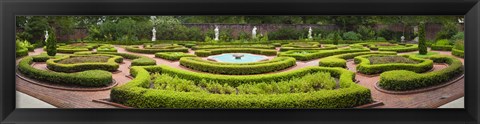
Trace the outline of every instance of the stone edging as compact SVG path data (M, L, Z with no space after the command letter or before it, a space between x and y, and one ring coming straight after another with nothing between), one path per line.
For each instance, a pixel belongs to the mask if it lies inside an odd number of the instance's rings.
M438 89L449 85L454 83L463 78L464 78L464 73L456 78L446 83L440 84L441 85L432 86L424 88L412 90L404 91L395 91L383 89L380 87L378 85L379 82L377 81L374 86L375 89L381 92L389 94L403 95L408 94L412 94L425 92Z
M45 87L50 88L62 90L73 91L101 91L108 90L114 87L119 84L115 81L117 80L112 79L112 83L108 86L104 87L92 88L75 88L63 86L57 85L59 86L53 85L52 85L44 83L40 83L39 81L27 78L28 77L25 77L17 71L16 74L16 76L25 81L33 84Z
M124 109L133 109L133 107L125 106L125 105L109 101L111 100L109 99L100 99L96 100L92 100L92 102L95 102L104 104L113 106Z

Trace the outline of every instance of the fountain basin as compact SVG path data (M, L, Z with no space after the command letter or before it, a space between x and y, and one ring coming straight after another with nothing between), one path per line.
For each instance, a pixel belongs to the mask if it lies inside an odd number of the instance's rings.
M268 56L250 54L248 53L226 53L224 54L216 55L207 57L207 60L215 61L220 62L237 63L244 63L261 61L268 60Z

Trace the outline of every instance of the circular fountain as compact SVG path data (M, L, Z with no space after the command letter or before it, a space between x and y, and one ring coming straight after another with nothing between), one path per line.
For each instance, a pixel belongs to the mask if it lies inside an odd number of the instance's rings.
M220 62L238 63L241 63L254 62L268 60L268 57L261 55L257 55L245 53L226 53L224 54L212 56L210 56L206 59L208 60Z

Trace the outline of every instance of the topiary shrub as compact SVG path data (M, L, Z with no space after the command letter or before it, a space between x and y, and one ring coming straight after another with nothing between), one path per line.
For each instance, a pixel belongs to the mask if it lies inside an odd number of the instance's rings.
M264 73L273 72L285 69L296 65L296 59L289 57L278 57L271 60L258 62L244 63L232 63L214 62L206 60L196 57L184 57L179 60L181 65L195 70L212 73L221 74L242 75L255 74L259 74Z
M200 57L204 57L212 55L222 54L225 53L247 53L258 54L270 56L275 55L277 55L277 51L276 50L268 49L264 49L246 48L232 48L228 49L226 48L224 49L211 49L199 50L195 51L195 55L196 55Z
M349 53L337 55L332 56L321 59L320 58L319 65L319 66L328 67L339 67L346 68L346 59L351 59L357 56L364 55L374 55L372 54L379 55L396 55L396 52L359 52L355 53Z
M366 74L376 74L392 70L407 70L417 72L419 73L428 71L432 69L433 67L433 62L432 60L424 59L416 57L413 55L403 55L403 57L407 57L407 58L417 62L419 62L415 64L403 63L397 63L377 64L371 64L369 57L374 57L391 56L389 55L361 55L363 56L358 56L354 58L354 60L357 65L356 70L361 73Z
M89 87L97 87L106 86L112 83L112 75L110 72L99 70L91 70L74 73L63 73L44 70L37 69L31 66L33 62L33 58L31 57L26 57L21 60L20 61L18 67L19 72L26 76L27 77L43 81L47 81L50 83L69 85L75 85Z
M418 28L419 28L419 42L418 44L419 54L423 55L427 54L428 51L427 50L426 40L425 36L426 38L425 31L425 23L424 22L420 23L420 24Z
M450 65L446 68L438 71L436 71L425 73L416 73L411 71L401 70L390 71L380 74L380 80L378 84L383 89L399 91L412 90L422 88L429 87L441 84L451 80L456 77L457 77L463 73L463 65L461 61L455 58L447 56L435 55L437 56L431 56L429 59L433 60L436 63L446 63Z
M72 55L54 59L50 59L46 61L47 67L49 69L53 71L60 72L65 72L69 73L74 72L79 72L89 70L100 70L111 71L111 72L115 71L119 68L119 64L117 64L123 62L123 58L119 56L109 55L95 54L97 55ZM62 61L76 57L96 57L94 56L99 56L110 57L107 62L90 62L70 63L59 63Z
M153 48L149 49L142 49L137 46L128 46L127 45L126 50L130 52L141 53L154 54L160 52L182 52L186 53L188 52L188 48L163 48L157 49Z
M360 49L341 49L329 50L311 51L305 51L291 50L286 52L282 52L277 56L286 57L292 57L298 60L305 61L316 59L329 56L347 53L361 52L365 52L370 51L370 50L366 48L362 48Z
M403 52L408 52L415 51L419 50L419 46L415 44L406 44L405 46L399 45L395 46L391 46L383 47L377 46L379 51L388 51Z
M155 56L156 57L168 60L175 61L180 60L180 58L185 57L196 57L196 55L188 54L180 52L158 52L160 53L156 53Z
M97 52L97 54L107 54L121 56L124 58L133 60L132 61L131 64L131 66L143 66L156 65L156 60L150 58L145 56L131 54L125 53L109 52Z
M46 41L46 50L48 55L51 56L55 56L57 52L56 41L57 43L56 37L54 31L51 31L49 34L49 36L47 40Z
M352 31L347 32L343 33L343 39L346 40L354 40L352 41L360 40L361 36L361 35L356 33Z

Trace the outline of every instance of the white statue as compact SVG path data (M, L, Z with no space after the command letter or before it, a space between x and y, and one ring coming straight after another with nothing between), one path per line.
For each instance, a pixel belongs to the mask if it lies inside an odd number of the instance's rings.
M156 41L156 31L155 27L153 27L152 32L152 41Z
M403 36L401 36L401 40L402 42L405 41L405 37Z
M219 40L219 31L218 26L215 26L214 33L215 31L215 36L214 40L217 41Z
M256 37L257 32L256 31L257 29L255 25L254 28L252 30L252 38L255 39Z
M308 39L313 39L312 34L312 29L313 28L309 27L308 35Z
M48 31L46 29L45 34L45 42L47 42L47 40L49 37Z

